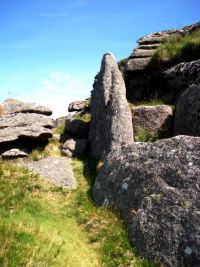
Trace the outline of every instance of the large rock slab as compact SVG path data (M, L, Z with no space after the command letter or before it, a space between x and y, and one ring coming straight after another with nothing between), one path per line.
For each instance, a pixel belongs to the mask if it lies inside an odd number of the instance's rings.
M52 137L52 133L50 129L54 128L54 123L53 119L48 116L46 116L51 114L51 112L48 108L38 105L34 103L24 103L20 101L16 100L9 99L4 102L1 106L0 121L0 156L2 153L2 157L19 157L27 155L23 151L24 148L31 149L36 146L40 146L48 141L48 139Z
M139 254L164 266L176 267L183 266L200 266L200 228L199 224L200 218L200 203L199 199L200 191L200 137L178 136L171 138L162 140L149 144L143 143L139 144L135 143L121 147L117 147L107 157L93 187L93 196L96 203L101 206L110 206L122 214L128 225L130 237Z
M133 121L134 132L136 136L136 134L137 130L142 128L150 133L159 135L162 137L171 137L172 135L173 123L173 112L172 108L166 105L161 105L157 106L137 106L132 109Z
M47 140L53 136L51 131L50 129L39 126L30 126L30 124L27 128L27 126L17 127L9 127L2 129L0 129L0 145L1 145L5 143L10 143L14 141L20 141L20 138L23 146L26 147L27 144L28 146L28 139L29 141L31 140L41 142L43 142ZM23 143L25 142L24 139L26 139L27 143Z
M91 155L97 159L101 159L117 145L120 145L124 143L129 143L133 142L133 132L131 112L128 105L126 98L126 91L124 82L122 76L121 72L119 71L117 63L112 54L107 53L103 56L100 73L97 76L93 86L91 101L91 114L92 118L90 126L90 137Z
M53 128L54 124L54 121L50 117L43 115L31 113L26 114L24 113L18 113L16 114L12 114L1 116L0 117L0 130L9 127L28 127L33 125L35 126L39 126L47 128Z
M174 135L180 135L180 134L196 136L200 136L200 79L199 82L190 86L183 93L179 99L176 107L175 118L174 131Z
M50 115L52 114L52 110L44 106L36 104L37 103L27 103L14 99L6 99L2 104L3 113L6 114L23 113L36 113L46 115Z
M29 169L33 172L39 174L45 178L51 180L56 183L67 187L71 189L76 189L77 185L76 179L75 179L72 168L70 159L62 157L47 157L49 158L42 159L38 161L17 163L20 166L26 167Z

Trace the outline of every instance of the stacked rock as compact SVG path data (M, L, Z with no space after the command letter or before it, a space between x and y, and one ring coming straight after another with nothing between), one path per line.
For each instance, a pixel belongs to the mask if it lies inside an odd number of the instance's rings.
M24 103L20 101L12 99L5 100L0 106L1 113L0 114L0 156L3 158L12 157L27 156L31 149L44 143L48 141L48 140L52 135L51 129L54 125L53 119L48 116L52 114L52 112L49 108L39 105L35 103Z

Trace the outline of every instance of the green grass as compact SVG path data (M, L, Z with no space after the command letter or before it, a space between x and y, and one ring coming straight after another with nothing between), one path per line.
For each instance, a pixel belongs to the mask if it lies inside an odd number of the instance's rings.
M61 149L60 151L61 146L58 140L53 137L50 140L49 138L49 143L46 145L34 148L32 151L32 153L27 157L30 159L36 161L46 157L53 156L60 156L61 154Z
M155 133L151 132L150 131L139 126L137 126L135 131L135 135L134 137L136 142L154 142L158 140L163 138L159 133Z
M91 120L91 113L89 112L87 112L81 115L78 115L76 114L72 116L73 119L77 119L82 120L86 122L90 122Z
M173 64L178 63L185 61L190 61L200 59L200 30L197 30L192 33L183 37L180 35L175 35L168 39L165 43L158 47L154 55L153 56L149 66L152 67L169 66Z
M120 67L124 67L126 64L128 60L128 58L125 58L119 61L118 62L118 66Z
M127 232L121 220L113 213L109 210L95 207L91 199L91 187L96 175L95 162L89 159L74 159L72 163L75 175L78 181L78 189L74 191L69 191L61 187L47 181L37 175L32 174L23 168L17 167L12 162L4 161L0 161L0 262L0 266L16 267L21 266L47 267L52 266L65 267L126 266L142 267L153 266L138 257L137 257L133 249L128 240Z

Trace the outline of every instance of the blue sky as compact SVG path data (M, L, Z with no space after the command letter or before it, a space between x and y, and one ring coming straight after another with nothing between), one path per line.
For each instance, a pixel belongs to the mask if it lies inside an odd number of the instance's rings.
M128 56L136 45L136 40L143 35L160 30L182 27L200 20L200 0L170 0L164 1L160 0L144 1L125 0L121 1L115 0L73 0L0 0L0 103L7 98L16 98L25 101L35 101L53 108L55 117L66 114L69 101L84 99L89 96L95 74L98 72L103 52L112 51L118 60Z

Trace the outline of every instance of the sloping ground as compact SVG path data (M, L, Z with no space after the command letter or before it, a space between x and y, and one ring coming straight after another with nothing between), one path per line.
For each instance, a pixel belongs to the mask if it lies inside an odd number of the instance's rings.
M0 161L0 241L1 245L0 250L0 266L7 266L11 267L22 266L49 266L69 267L122 266L153 266L136 257L128 240L126 232L121 221L111 212L100 208L96 208L90 198L90 191L91 179L94 179L94 162L87 160L81 160L73 159L73 169L78 182L78 189L74 191L69 191L42 178L37 175L32 174L26 169L18 167L13 162L5 161ZM38 155L45 157L48 153L47 147L44 154L41 150ZM50 143L51 151L57 151ZM36 158L36 151L33 156Z

